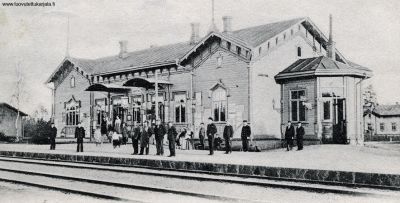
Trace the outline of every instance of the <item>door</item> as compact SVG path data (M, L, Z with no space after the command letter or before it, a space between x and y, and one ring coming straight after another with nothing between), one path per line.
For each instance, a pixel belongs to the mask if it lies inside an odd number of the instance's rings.
M339 144L346 144L347 142L346 120L346 112L345 99L341 98L335 98L333 102L333 139L334 143Z

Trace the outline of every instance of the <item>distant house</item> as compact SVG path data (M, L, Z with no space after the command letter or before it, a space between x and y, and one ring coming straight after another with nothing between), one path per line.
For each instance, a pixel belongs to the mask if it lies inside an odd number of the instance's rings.
M366 132L366 140L376 141L387 140L400 140L400 131L399 127L400 123L400 104L396 103L395 105L377 105L372 111L364 113L364 128Z
M2 132L7 136L11 136L15 137L17 134L17 130L15 126L16 121L18 113L18 110L12 106L6 103L0 103L0 132ZM20 117L18 123L18 137L22 137L23 135L23 128L22 117L28 116L27 115L27 114L21 111L19 111Z

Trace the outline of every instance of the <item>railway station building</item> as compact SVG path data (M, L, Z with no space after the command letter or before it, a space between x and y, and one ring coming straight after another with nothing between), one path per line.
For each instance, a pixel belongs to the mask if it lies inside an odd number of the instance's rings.
M293 104L287 95L289 90L284 84L289 83L293 86L300 86L310 83L309 89L314 90L299 94L301 99L307 93L309 100L318 101L326 98L317 96L316 91L323 92L323 84L330 85L331 75L342 76L341 88L352 83L352 90L341 94L335 92L336 103L330 103L332 109L345 96L348 112L362 118L362 112L350 110L349 101L361 100L360 92L362 80L370 76L369 70L348 60L334 47L331 42L308 17L287 20L236 30L232 29L232 17L224 16L222 32L214 28L205 36L199 37L200 24L191 23L191 36L179 43L128 52L127 41L120 41L120 52L112 56L95 59L86 59L66 57L45 82L54 84L53 95L53 117L60 136L73 137L74 130L78 122L82 121L86 129L92 129L101 123L104 116L110 116L114 121L117 115L130 126L135 122L141 123L146 120L153 121L156 117L165 122L171 121L178 128L194 129L196 138L199 124L206 121L208 117L214 118L220 136L227 121L233 126L235 133L234 138L239 138L243 120L248 120L252 128L253 138L260 148L267 148L280 143L287 120L304 121L307 129L306 142L321 143L323 128L322 121L326 121L315 112L307 111L307 116L302 120L302 110L310 105L322 111L323 102L297 102L296 106L287 104ZM310 75L297 74L295 78L289 79L284 74L288 67L292 73L293 65L304 59L308 63L315 63L314 59L326 61L341 70L354 69L357 74L343 74L339 72L326 73L321 80L314 73ZM348 123L348 133L358 125ZM334 53L334 57L329 57L329 53ZM307 82L310 77L312 82Z

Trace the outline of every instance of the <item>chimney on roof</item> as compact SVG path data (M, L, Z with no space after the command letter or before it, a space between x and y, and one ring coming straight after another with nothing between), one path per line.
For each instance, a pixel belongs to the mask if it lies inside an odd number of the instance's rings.
M327 44L327 57L331 58L332 60L336 60L335 57L336 59L335 48L335 42L333 40L333 23L332 16L330 13L329 18L329 40Z
M232 31L232 17L230 16L224 16L222 17L223 21L223 33L231 33Z
M119 57L122 58L126 58L127 56L127 45L128 41L124 40L120 40L122 41L119 41L120 47Z
M198 23L193 23L189 24L191 25L191 33L190 44L197 44L195 43L199 42L200 37L199 34L199 30L200 24Z

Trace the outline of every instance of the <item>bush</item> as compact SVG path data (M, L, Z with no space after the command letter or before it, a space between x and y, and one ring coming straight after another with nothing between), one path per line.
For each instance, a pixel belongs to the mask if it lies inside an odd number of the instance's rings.
M14 142L15 141L15 137L11 137L7 136L2 132L0 132L0 141L5 142Z
M25 132L25 136L31 138L31 142L35 144L49 144L50 142L49 138L51 131L51 122L49 121L45 121L42 119L37 120L33 119L28 119L30 120L26 120L24 127Z

